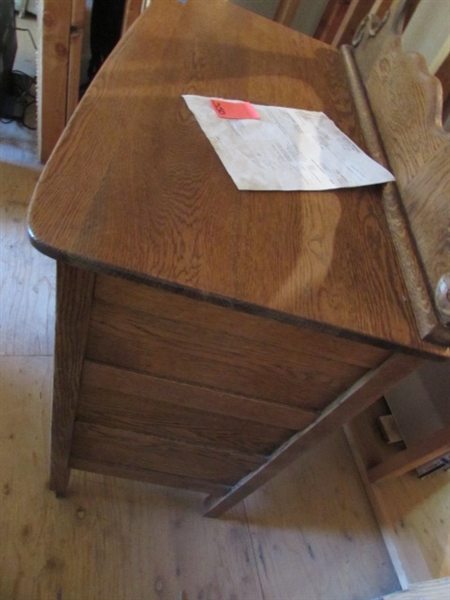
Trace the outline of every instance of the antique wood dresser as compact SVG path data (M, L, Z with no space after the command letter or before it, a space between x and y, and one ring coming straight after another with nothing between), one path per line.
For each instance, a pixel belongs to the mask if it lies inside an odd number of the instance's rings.
M401 54L401 1L384 20L370 16L357 34L356 46L338 50L220 0L155 0L119 43L82 100L44 170L29 211L29 233L35 247L57 260L57 315L52 434L51 487L63 495L73 468L196 490L208 494L205 515L216 517L276 474L300 454L378 399L384 391L427 359L448 358L449 333L448 252L446 196L449 192L448 137L439 123L439 88L418 57ZM319 192L239 192L180 96L186 93L248 100L259 103L323 111L354 141L394 171L396 184Z

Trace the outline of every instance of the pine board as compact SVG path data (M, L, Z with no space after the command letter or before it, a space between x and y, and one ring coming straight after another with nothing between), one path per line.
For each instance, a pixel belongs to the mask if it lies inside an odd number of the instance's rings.
M0 258L1 264L0 279L1 283L0 292L0 355L49 355L53 353L54 335L55 285L55 271L54 262L32 248L27 237L25 221L28 204L39 175L39 171L25 168L0 161Z

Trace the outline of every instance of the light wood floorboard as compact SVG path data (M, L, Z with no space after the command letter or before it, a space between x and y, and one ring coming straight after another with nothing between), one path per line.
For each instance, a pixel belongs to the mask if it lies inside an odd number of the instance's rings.
M213 520L201 517L201 495L107 477L73 472L67 499L57 499L48 489L49 431L52 361L51 357L2 357L0 361L1 395L1 461L0 482L2 494L1 531L0 597L15 600L44 600L48 598L112 600L178 599L183 592L186 599L286 600L305 599L344 600L370 597L399 588L363 491L359 486L345 441L340 432L263 489L221 519Z
M0 258L1 272L0 303L0 354L13 356L49 355L53 354L55 289L55 266L53 261L36 251L29 242L26 230L26 216L28 205L39 176L39 171L21 166L0 162L0 228L1 250Z
M448 600L450 597L450 579L449 577L413 584L411 585L409 590L388 595L376 600Z
M288 469L245 500L245 505L260 577L267 599L302 600L312 598L338 598L346 590L342 597L348 599L371 598L374 580L378 581L378 585L392 590L398 583L395 577L386 581L386 567L389 562L386 549L379 546L380 534L376 521L369 523L366 496L344 436L339 432L320 445L314 448Z

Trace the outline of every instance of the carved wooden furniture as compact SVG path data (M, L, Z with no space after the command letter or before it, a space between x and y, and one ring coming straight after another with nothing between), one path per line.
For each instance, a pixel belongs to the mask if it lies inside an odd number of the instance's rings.
M301 453L375 401L389 386L415 369L424 359L448 357L448 325L433 292L439 273L429 261L428 235L414 242L405 216L408 209L413 233L424 210L435 252L446 252L437 242L442 226L427 203L441 206L436 188L448 189L448 169L427 169L448 144L448 138L435 123L439 85L432 78L419 85L412 71L406 99L397 88L396 64L417 62L398 53L397 16L383 26L369 22L355 53L348 47L341 54L321 43L220 0L190 0L186 4L156 0L122 40L92 84L43 173L30 208L29 229L34 246L57 260L58 274L51 484L58 494L65 492L71 467L208 492L206 515L219 515L277 473ZM180 95L185 93L248 99L262 103L325 111L345 132L382 162L385 158L380 133L406 205L394 184L325 192L238 192ZM415 133L403 124L416 102L434 107ZM371 56L370 44L383 45L381 60ZM373 103L373 117L364 89Z

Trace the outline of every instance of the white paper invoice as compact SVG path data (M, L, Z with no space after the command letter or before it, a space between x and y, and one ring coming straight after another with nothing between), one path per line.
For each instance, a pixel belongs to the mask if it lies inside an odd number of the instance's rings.
M323 113L287 108L259 105L253 104L260 116L260 120L246 119L223 119L217 116L210 102L211 98L192 95L183 95L184 99L196 118L202 130L210 141L232 179L240 190L267 190L278 191L301 190L323 190L377 184L395 180L391 173L368 156Z

